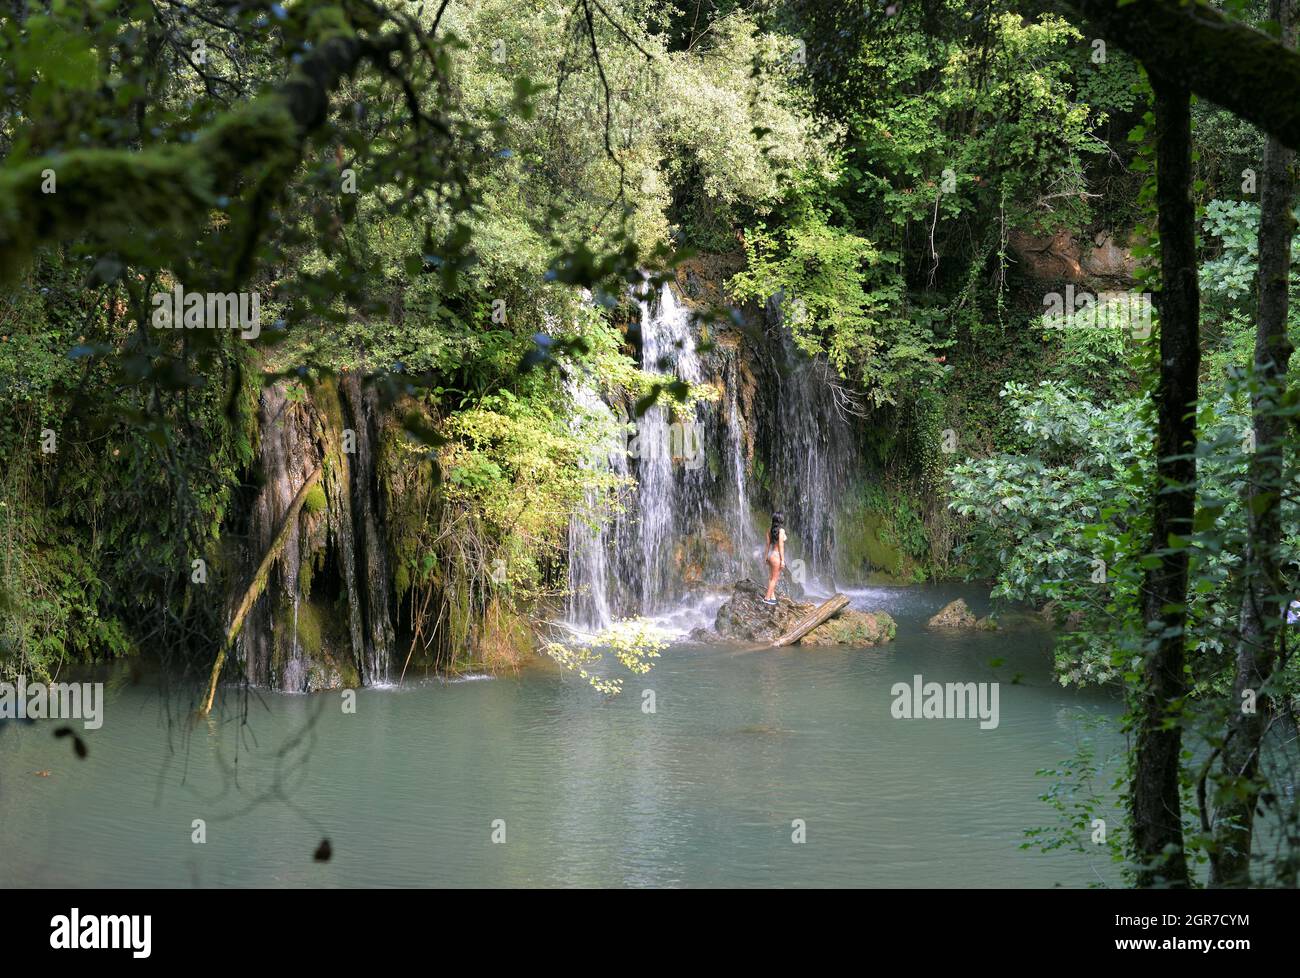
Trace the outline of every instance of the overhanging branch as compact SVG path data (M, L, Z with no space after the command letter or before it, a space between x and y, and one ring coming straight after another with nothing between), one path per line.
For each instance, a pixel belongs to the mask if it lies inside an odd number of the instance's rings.
M104 239L129 238L137 227L181 227L195 223L224 195L233 196L244 174L280 170L287 174L299 161L306 138L326 120L331 92L366 59L382 63L391 53L408 48L408 38L401 32L391 32L373 40L351 35L335 35L323 41L301 61L293 75L274 90L222 116L191 143L136 151L94 149L62 153L29 161L0 174L0 276L12 280L29 261L35 248L46 242L64 240L92 228ZM55 192L45 193L46 171L54 171Z
M1224 16L1204 3L1175 0L1138 0L1124 4L1122 0L1066 0L1066 6L1093 24L1106 40L1123 48L1145 65L1149 72L1187 87L1195 94L1222 107L1259 127L1292 149L1300 150L1300 55L1264 33Z

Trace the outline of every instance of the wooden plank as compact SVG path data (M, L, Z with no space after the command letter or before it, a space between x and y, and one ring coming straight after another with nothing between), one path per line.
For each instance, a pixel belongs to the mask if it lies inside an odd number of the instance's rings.
M772 647L781 647L790 645L797 641L823 622L837 614L849 604L849 598L842 594L836 594L799 620L793 627L772 643Z

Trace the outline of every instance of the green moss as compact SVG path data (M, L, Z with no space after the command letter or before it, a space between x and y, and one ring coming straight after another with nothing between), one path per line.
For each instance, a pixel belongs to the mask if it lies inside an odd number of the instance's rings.
M898 547L887 539L885 520L880 514L870 513L863 518L861 541L868 558L873 567L897 576L902 568L902 555Z
M307 600L310 596L315 569L314 559L312 553L306 553L300 563L298 579L300 597Z
M304 500L303 507L309 514L316 514L323 511L326 507L327 503L327 498L323 489L318 484L310 490Z
M847 612L818 626L803 639L801 644L806 646L825 645L873 646L891 641L896 637L896 622L890 615L883 611L871 613Z
M862 506L855 506L839 514L836 523L836 550L841 572L850 579L858 577L865 571L881 571L892 576L899 576L903 569L904 559L899 546L890 540L885 517Z
M332 376L322 376L312 389L312 400L327 420L330 428L329 434L333 451L340 451L342 432L344 428L343 411L337 380Z
M351 636L348 626L348 609L346 600L327 605L300 597L296 613L292 601L282 601L277 610L273 624L275 637L272 666L275 673L279 672L292 655L295 635L300 656L308 662L310 689L353 687L360 685L360 678L352 656Z
M300 649L305 656L316 657L320 655L324 647L322 614L318 608L310 602L299 600L297 620L297 640Z

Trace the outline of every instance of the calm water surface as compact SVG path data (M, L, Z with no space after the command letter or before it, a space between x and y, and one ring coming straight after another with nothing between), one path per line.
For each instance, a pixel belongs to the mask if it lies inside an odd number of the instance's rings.
M1082 716L1118 717L1119 703L1104 694L1064 691L1050 677L1050 633L1036 628L938 634L924 629L924 618L960 593L982 614L981 592L953 586L853 591L855 607L889 609L900 621L897 641L879 649L793 649L744 653L694 646L671 647L648 676L628 678L623 695L606 701L578 679L544 668L506 677L358 691L356 715L342 713L339 694L254 697L243 723L229 702L226 716L192 730L165 721L166 706L147 684L109 689L103 729L84 733L90 756L80 762L47 721L0 730L0 886L713 886L1080 886L1117 879L1106 858L1019 850L1025 828L1053 823L1039 796L1050 783L1034 772L1064 760L1091 731ZM999 728L983 731L975 720L898 720L891 717L891 686L918 673L931 682L1001 681ZM322 837L330 838L334 857L325 864L311 858ZM206 821L206 844L191 842L195 819ZM806 823L806 844L790 841L796 818ZM656 713L642 712L643 690L654 690ZM490 841L497 819L505 820L505 845Z

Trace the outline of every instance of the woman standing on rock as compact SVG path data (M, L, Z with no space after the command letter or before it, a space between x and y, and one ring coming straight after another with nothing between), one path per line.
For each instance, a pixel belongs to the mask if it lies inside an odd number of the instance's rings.
M775 511L772 515L770 528L767 538L764 557L769 569L769 578L764 603L772 606L776 605L775 590L785 563L785 548L786 532L784 527L785 519L782 511Z

